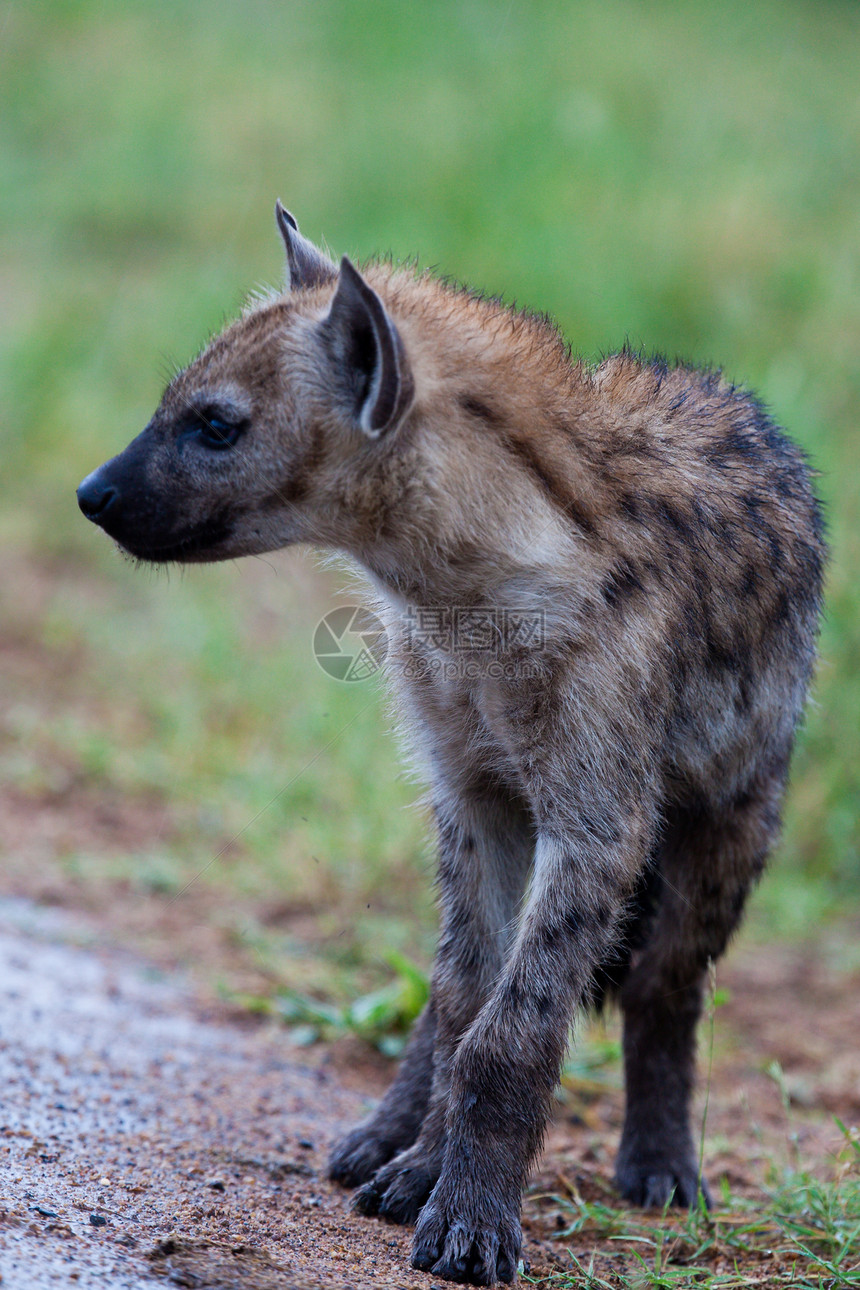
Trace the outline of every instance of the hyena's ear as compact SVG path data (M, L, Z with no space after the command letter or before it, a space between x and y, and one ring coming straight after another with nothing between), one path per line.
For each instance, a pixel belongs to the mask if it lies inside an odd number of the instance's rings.
M287 260L285 289L292 290L318 286L335 279L337 275L337 269L333 262L300 234L297 221L278 199L275 207L276 223L285 245Z
M356 424L371 438L377 438L394 428L407 412L413 397L414 385L407 357L397 331L380 298L346 256L341 260L339 281L329 314L321 325L323 341L334 368L334 376L348 400L349 411Z

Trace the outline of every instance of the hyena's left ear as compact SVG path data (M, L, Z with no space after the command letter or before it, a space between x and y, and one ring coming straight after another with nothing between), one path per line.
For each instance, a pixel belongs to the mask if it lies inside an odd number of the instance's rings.
M350 415L358 426L371 438L377 438L394 428L407 412L414 394L414 384L407 357L398 333L380 298L346 256L341 261L338 286L328 315L321 325L323 341L334 370L333 375L347 401Z
M335 264L299 232L297 221L278 199L275 207L276 223L285 245L287 260L285 289L289 291L318 286L336 279L337 271Z

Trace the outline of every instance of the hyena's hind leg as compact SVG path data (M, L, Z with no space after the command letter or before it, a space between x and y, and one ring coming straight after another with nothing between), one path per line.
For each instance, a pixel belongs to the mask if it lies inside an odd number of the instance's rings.
M658 858L661 877L659 899L651 930L641 950L633 954L633 963L620 992L624 1021L626 1112L616 1169L616 1183L623 1196L638 1206L662 1208L669 1201L688 1207L696 1204L700 1185L708 1202L707 1185L700 1179L698 1155L690 1124L690 1106L695 1077L696 1028L701 1013L708 961L718 959L739 922L747 894L759 876L778 833L785 770L781 766L757 778L728 805L670 808Z
M463 792L455 803L449 798L438 812L440 847L439 878L442 924L431 989L431 1001L436 1020L432 1081L426 1112L416 1140L380 1168L355 1196L355 1207L364 1214L377 1214L401 1224L414 1222L440 1175L446 1142L446 1126L452 1067L459 1040L485 1002L499 974L511 942L534 846L532 819L525 805L496 788L483 793Z

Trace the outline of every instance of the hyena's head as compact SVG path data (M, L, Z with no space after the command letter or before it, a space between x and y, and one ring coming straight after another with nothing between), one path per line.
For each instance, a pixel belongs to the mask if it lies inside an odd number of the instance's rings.
M253 309L230 327L170 383L151 422L123 451L90 474L76 490L81 511L135 557L152 561L213 561L272 550L298 540L342 545L348 482L366 471L383 438L410 412L414 384L398 333L379 296L345 256L339 268L301 235L293 217L278 202L276 219L287 249L287 291L273 302Z

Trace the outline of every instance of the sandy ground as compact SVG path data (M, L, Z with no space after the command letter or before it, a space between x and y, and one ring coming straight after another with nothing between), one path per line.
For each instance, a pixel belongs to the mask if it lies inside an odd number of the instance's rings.
M403 1285L407 1236L392 1229L378 1230L368 1245L352 1240L343 1194L322 1181L326 1149L336 1131L362 1113L367 1100L334 1077L322 1052L309 1062L290 1046L282 1029L207 1021L178 985L159 982L127 955L55 943L70 928L65 919L9 901L0 935L1 1033L0 1074L5 1089L0 1162L0 1267L4 1289L59 1285L137 1287L163 1277L178 1285L281 1287Z
M118 948L86 948L72 942L92 933L62 911L41 909L21 900L0 902L0 1074L4 1089L0 1136L0 1262L3 1290L32 1290L51 1285L142 1287L159 1280L186 1287L412 1287L427 1290L435 1280L407 1268L410 1232L351 1214L347 1195L324 1179L324 1164L330 1140L363 1111L382 1085L379 1067L356 1046L296 1050L283 1029L214 1013L191 989ZM833 969L827 948L737 954L722 978L732 998L719 1012L708 1124L709 1175L727 1178L733 1191L755 1195L772 1163L796 1153L826 1170L839 1141L832 1112L856 1123L860 1115L860 974ZM537 1277L569 1265L568 1247L589 1258L595 1238L554 1239L570 1219L557 1195L576 1193L609 1201L612 1158L622 1111L619 1092L582 1085L561 1105L525 1208L526 1258ZM778 1085L764 1068L779 1059L793 1104L787 1117Z

